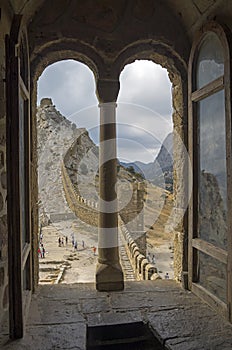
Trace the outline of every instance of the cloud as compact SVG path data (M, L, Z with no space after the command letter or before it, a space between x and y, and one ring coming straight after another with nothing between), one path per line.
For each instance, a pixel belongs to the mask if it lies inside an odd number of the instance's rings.
M93 74L87 66L79 62L72 60L68 60L55 63L49 66L42 74L38 82L38 102L44 97L52 97L53 102L61 113L67 117L75 112L92 105L97 105L97 99L95 93L95 82Z
M172 117L171 84L166 70L150 61L135 61L134 63L126 66L122 72L120 78L120 90L117 102L117 106L116 117L117 115L118 154L119 158L123 158L129 161L139 160L146 162L153 161L160 148L161 144L164 139L172 130ZM81 63L71 60L58 62L48 67L41 76L38 82L38 102L43 97L51 97L58 110L65 116L75 123L79 127L86 127L90 132L90 137L98 144L100 113L97 98L95 92L95 82L93 74L88 67Z
M126 66L120 75L120 79L121 87L118 98L118 101L123 102L134 103L139 104L147 108L150 108L160 114L170 115L172 111L171 88L171 84L166 69L162 68L161 66L157 65L150 61L135 61L134 63Z
M119 103L117 109L117 122L123 124L128 124L133 126L147 133L147 135L150 134L154 137L162 142L166 136L172 129L172 123L170 115L162 115L157 112L142 105L122 103Z
M151 148L150 148L145 144L144 143L134 139L128 139L120 138L120 136L117 140L118 157L121 161L128 162L133 162L138 160L142 160L145 163L153 162L160 149L160 144L153 144Z

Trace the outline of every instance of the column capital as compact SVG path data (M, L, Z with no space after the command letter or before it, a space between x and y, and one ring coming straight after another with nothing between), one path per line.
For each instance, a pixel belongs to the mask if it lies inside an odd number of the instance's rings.
M99 102L100 103L116 102L120 87L120 82L117 80L112 80L98 79L97 82L96 91Z
M99 108L108 108L106 107L110 108L114 108L114 110L117 106L117 103L115 102L100 102L98 105Z

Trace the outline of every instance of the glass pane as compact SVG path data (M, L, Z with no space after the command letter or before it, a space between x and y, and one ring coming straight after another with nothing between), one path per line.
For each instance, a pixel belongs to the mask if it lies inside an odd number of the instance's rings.
M222 90L199 102L198 103L199 128L198 132L199 144L199 193L198 226L198 233L199 237L221 248L226 249L227 245L227 191L226 168L226 133L225 122L224 99L224 91Z
M28 290L32 289L30 287L30 253L27 259L26 264L23 271L23 290Z
M227 290L226 285L226 265L219 261L201 252L199 252L199 265L200 269L199 280L199 284L201 285L211 293L217 297L224 302L226 302L227 298L226 291Z
M25 150L24 129L24 112L25 114L24 105L24 100L22 96L20 94L19 99L19 163L20 161L19 169L20 191L20 204L21 214L20 212L21 218L21 225L22 241L22 245L23 247L26 241L26 223L25 202Z
M202 87L208 83L223 75L224 73L224 65L223 48L220 41L215 33L209 32L204 38L200 47L199 52L196 69L197 69L197 75L196 88L198 89Z

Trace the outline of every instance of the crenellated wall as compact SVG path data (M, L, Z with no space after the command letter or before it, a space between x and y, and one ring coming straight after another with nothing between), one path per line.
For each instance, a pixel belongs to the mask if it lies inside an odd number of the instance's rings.
M96 203L92 201L84 199L84 198L79 195L78 194L71 181L67 171L63 162L62 162L61 166L62 172L62 181L66 199L69 206L71 210L75 213L77 217L87 224L92 225L96 227L98 226L98 212L96 209Z
M123 236L127 254L133 268L135 276L137 280L150 280L161 279L161 278L157 272L157 268L147 260L146 256L141 252L141 250L132 237L131 234L124 223L121 217L119 217L119 226Z

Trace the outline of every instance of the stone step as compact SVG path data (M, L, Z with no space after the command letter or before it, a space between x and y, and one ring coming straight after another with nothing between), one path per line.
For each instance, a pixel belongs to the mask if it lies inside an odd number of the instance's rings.
M131 265L130 261L128 257L124 243L124 238L122 235L121 230L119 230L119 249L120 259L122 267L124 274L124 279L127 281L134 281L136 280L133 269Z

